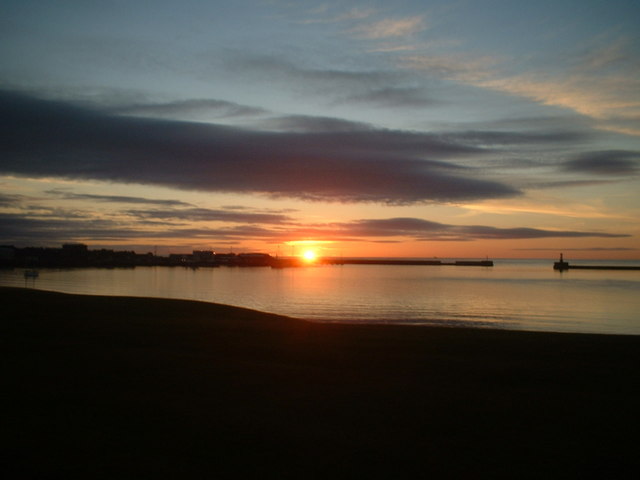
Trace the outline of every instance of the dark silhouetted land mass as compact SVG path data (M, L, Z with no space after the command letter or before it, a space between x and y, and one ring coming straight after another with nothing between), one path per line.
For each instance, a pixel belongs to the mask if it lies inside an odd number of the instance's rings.
M4 478L66 478L74 473L84 478L218 478L476 478L489 476L515 478L618 478L638 468L640 337L518 332L424 327L320 324L231 307L190 301L70 295L24 289L0 288L4 400L3 469L12 473Z
M41 247L29 247L19 248L12 246L0 246L0 268L133 268L137 266L164 266L173 267L180 266L193 268L226 266L235 267L263 267L284 268L309 266L313 264L338 265L350 264L363 265L469 266L489 267L494 265L492 260L461 260L453 261L410 259L322 257L313 262L308 262L299 257L281 257L259 252L249 253L219 253L209 250L195 250L190 254L171 254L167 256L158 256L150 252L141 254L130 251L116 251L108 249L89 249L87 245L79 243L73 244L64 244L61 248Z

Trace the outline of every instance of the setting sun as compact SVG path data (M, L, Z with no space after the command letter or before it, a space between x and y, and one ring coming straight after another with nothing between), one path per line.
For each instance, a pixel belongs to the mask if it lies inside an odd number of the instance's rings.
M307 250L303 252L303 257L305 261L311 262L316 260L317 256L314 250Z

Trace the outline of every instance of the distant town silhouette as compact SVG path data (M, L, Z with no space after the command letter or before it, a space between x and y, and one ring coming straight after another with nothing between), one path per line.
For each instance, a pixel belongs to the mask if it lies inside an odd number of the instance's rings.
M195 250L190 254L179 253L166 256L158 256L151 252L142 254L131 251L118 251L110 249L101 249L91 250L86 244L78 243L67 243L60 248L42 247L28 247L20 248L12 246L0 246L0 267L24 267L28 268L43 267L124 267L147 266L220 266L224 265L233 266L271 266L276 258L266 253L217 253L211 250Z
M60 248L44 247L30 247L0 246L0 268L76 268L87 267L110 268L123 268L141 266L181 266L194 268L227 266L240 267L263 267L282 268L303 266L313 264L324 264L339 265L348 264L371 265L397 265L470 266L493 267L493 261L488 259L482 260L460 260L447 262L437 259L352 258L334 257L320 257L309 260L303 257L282 257L260 252L238 253L219 253L212 250L194 250L191 254L183 253L176 253L165 256L159 256L151 252L142 254L131 251L118 251L110 249L102 249L90 250L85 243L67 243Z

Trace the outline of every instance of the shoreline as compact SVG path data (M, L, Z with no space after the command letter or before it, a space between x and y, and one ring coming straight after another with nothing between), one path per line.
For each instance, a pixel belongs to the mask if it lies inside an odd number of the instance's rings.
M169 300L188 301L213 305L225 305L231 308L247 309L260 313L285 317L302 321L321 324L352 325L372 326L377 325L383 325L409 327L469 329L474 330L494 330L516 332L600 335L629 336L635 336L640 337L640 331L636 332L637 328L622 328L618 326L605 327L594 324L589 328L558 324L555 329L542 325L536 325L522 326L517 320L505 318L501 319L466 320L457 318L443 316L439 318L391 317L361 317L352 315L339 317L330 317L312 316L306 317L290 315L286 312L264 311L240 305L235 305L185 297L181 298L137 295L129 295L127 297L151 300ZM9 288L33 290L71 295L98 296L117 298L124 297L120 294L96 293L59 290L54 288L50 289L36 287L32 279L26 279L23 285L0 285L0 289Z
M308 476L317 478L364 473L405 476L415 471L443 476L516 475L522 478L624 474L638 468L636 433L640 425L637 386L640 382L640 336L626 335L574 334L441 327L320 323L197 301L66 294L1 286L0 295L4 313L0 322L6 362L9 424L4 434L9 441L7 468L27 476L80 473L96 478L148 478L162 474L193 476L239 475Z

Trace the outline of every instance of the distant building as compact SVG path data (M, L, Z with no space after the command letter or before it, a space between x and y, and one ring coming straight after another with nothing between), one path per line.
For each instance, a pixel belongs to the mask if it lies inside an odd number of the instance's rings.
M238 255L238 261L239 265L244 266L269 266L272 264L273 258L271 255L264 253L244 253Z
M193 256L190 254L169 254L169 262L171 265L175 265L188 264L193 262Z
M219 265L232 265L236 264L236 254L232 253L215 253L214 256L214 262Z
M214 258L214 252L210 250L194 250L192 254L192 257L195 262L201 262L208 263L213 262Z
M66 244L63 244L62 247L63 251L69 253L85 253L88 251L88 247L86 244L78 243L70 243Z

